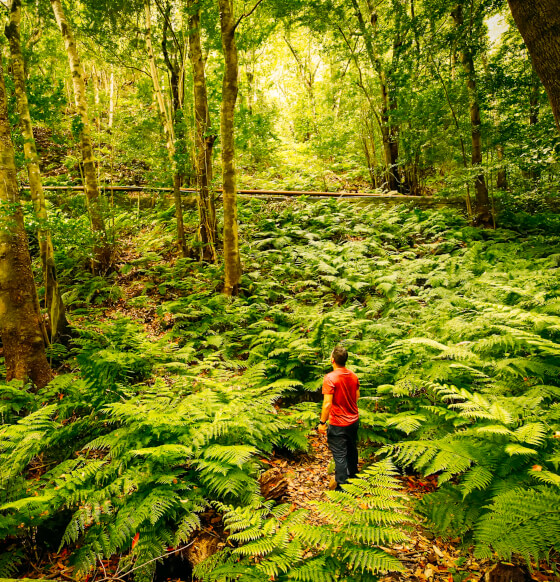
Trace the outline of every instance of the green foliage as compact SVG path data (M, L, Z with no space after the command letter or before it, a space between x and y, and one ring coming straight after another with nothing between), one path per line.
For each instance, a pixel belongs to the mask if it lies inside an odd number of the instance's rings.
M532 559L549 559L551 551L559 552L560 546L560 526L556 509L560 500L560 476L550 474L549 480L554 482L556 487L539 486L532 488L520 488L502 492L494 497L488 513L478 522L476 531L477 555L490 558L495 551L501 558L510 559L513 553L523 556L528 562Z
M394 481L378 481L390 465L367 466L380 449L409 470L438 476L439 489L423 498L418 507L435 533L473 543L480 556L547 558L555 548L556 516L541 509L554 503L558 484L560 413L559 357L560 306L556 271L560 246L553 222L535 221L528 233L523 222L511 221L509 229L479 232L452 211L423 211L408 207L355 206L333 201L266 203L254 199L239 207L245 271L241 296L229 300L217 291L221 268L184 259L165 261L173 241L172 209L162 204L154 211L120 210L118 224L129 237L135 220L144 228L134 240L134 252L113 276L93 277L81 273L71 257L64 278L80 274L66 290L75 332L74 344L58 355L72 373L60 376L37 395L18 383L1 386L0 466L5 484L0 513L0 534L11 545L48 530L53 544L67 546L81 572L118 553L125 571L166 554L166 548L184 544L199 526L200 513L217 501L221 510L249 516L225 550L203 568L207 579L273 575L304 580L371 577L392 566L377 545L390 546L399 522L382 522L393 502L382 493ZM279 509L255 500L261 458L273 452L304 449L319 414L320 384L333 344L343 342L361 382L361 435L366 466L363 479L318 506L325 520L336 527L310 528L304 513L294 512L283 518ZM534 511L519 523L506 506L525 495L535 497ZM390 504L367 517L359 504L366 497ZM551 532L526 539L532 529L542 527ZM134 571L148 577L156 562Z
M0 457L3 491L0 524L1 537L26 535L30 528L47 527L51 514L70 512L71 516L61 537L61 545L78 546L74 553L74 561L78 571L85 572L96 566L96 561L129 549L137 532L141 539L125 560L124 566L140 565L164 554L167 547L182 544L200 524L197 514L213 500L242 501L252 498L257 490L258 456L268 453L282 442L290 426L277 415L273 405L285 389L271 386L252 390L213 385L213 389L201 389L191 394L168 386L160 379L152 386L124 395L118 400L107 394L105 401L116 400L101 410L84 417L84 394L68 381L60 401L18 418L0 428ZM40 457L45 461L49 456L59 461L37 479L24 477L24 468ZM99 397L92 377L102 368L91 368L84 373L90 380L81 386L93 403ZM61 376L37 400L63 389ZM56 446L63 444L66 448L62 463ZM144 575L154 570L155 562L140 571ZM107 382L102 371L97 381Z
M324 525L309 525L306 521L308 511L294 510L288 505L273 506L271 502L256 500L246 507L235 507L218 504L218 508L224 513L224 524L229 533L228 543L234 547L222 550L197 567L194 574L205 582L224 582L230 580L294 580L312 582L343 580L377 580L379 574L391 571L402 571L402 564L382 547L407 540L403 527L409 522L405 501L401 493L394 466L387 460L371 466L359 477L343 487L343 492L329 492L329 501L319 502L317 508L323 520Z
M432 393L437 404L421 407L425 410L423 430L436 424L436 418L440 419L440 438L406 441L385 447L382 452L391 454L395 461L404 466L411 465L424 475L437 474L441 489L424 497L420 508L429 518L438 533L455 536L459 534L467 539L483 523L496 523L492 511L500 511L503 506L499 500L510 491L530 490L534 485L534 478L545 465L551 469L544 474L554 481L553 466L548 460L554 447L550 426L555 421L555 414L549 415L538 406L541 397L512 397L475 394L449 386L432 386ZM539 541L533 537L536 553L531 554L518 544L518 539L508 534L496 548L502 557L516 553L537 558L546 553L549 546L539 546ZM486 528L486 543L492 544L491 529ZM416 425L411 432L420 430ZM427 433L435 436L433 429ZM546 543L547 538L539 538Z

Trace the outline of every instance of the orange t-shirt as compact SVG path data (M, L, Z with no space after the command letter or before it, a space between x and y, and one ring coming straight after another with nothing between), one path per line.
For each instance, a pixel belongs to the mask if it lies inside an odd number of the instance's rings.
M351 371L345 368L338 368L325 376L323 383L322 390L322 394L333 394L333 401L329 416L329 424L336 426L348 426L356 422L359 417L357 403L357 392L359 389L359 381L356 375Z

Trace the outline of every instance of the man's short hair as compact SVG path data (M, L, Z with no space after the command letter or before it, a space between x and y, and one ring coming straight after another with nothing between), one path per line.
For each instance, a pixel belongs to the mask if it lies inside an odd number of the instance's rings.
M348 353L345 347L341 346L342 345L337 345L333 350L331 356L335 363L339 366L345 366L348 358Z

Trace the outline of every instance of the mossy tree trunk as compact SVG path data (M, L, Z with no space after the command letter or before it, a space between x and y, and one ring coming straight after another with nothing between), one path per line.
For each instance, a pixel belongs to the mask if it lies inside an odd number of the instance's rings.
M216 262L217 258L215 244L217 236L216 227L216 218L214 193L211 188L212 176L212 155L213 145L216 137L211 130L208 102L204 59L202 51L200 33L200 6L193 1L191 7L192 13L189 20L189 55L193 70L196 157L195 162L198 196L199 226L198 237L201 244L201 260Z
M535 69L547 92L558 128L560 132L560 0L508 0L514 20L526 44Z
M223 237L225 274L224 279L224 293L230 296L238 294L241 277L241 266L238 235L236 173L235 164L234 131L234 114L238 91L238 57L235 36L236 25L234 15L233 0L219 0L221 35L225 66L222 90L221 121L223 193L224 226Z
M38 304L22 210L20 205L16 175L15 158L7 109L7 103L3 67L0 61L0 336L2 341L8 381L13 379L30 380L39 388L45 386L52 378L52 373L45 354L45 343L47 339Z
M20 125L24 142L24 154L28 172L30 190L36 214L40 222L38 238L49 321L51 341L56 337L61 335L68 327L65 315L65 308L61 295L57 279L53 245L50 233L47 227L47 214L44 194L39 166L39 159L34 137L26 89L25 74L25 68L20 39L21 9L21 0L13 0L10 11L10 20L4 32L9 41L11 59L11 65L15 88Z
M100 193L98 187L92 141L83 71L73 34L67 20L60 0L50 0L57 24L61 31L69 61L72 78L75 102L76 107L80 120L80 137L84 171L84 184L93 233L97 239L95 243L93 265L94 272L103 272L110 266L111 252L108 244L103 217Z

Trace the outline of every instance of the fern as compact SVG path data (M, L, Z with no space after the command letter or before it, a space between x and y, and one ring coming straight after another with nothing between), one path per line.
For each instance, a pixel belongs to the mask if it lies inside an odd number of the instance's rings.
M491 557L495 551L500 558L509 560L514 553L522 556L528 561L533 560L548 559L551 550L560 551L560 520L558 516L558 505L560 501L560 489L540 486L532 489L518 488L497 495L493 500L488 513L478 522L475 533L477 556L485 558Z
M125 570L164 553L165 546L186 543L203 522L201 515L209 505L243 516L228 522L232 545L211 559L205 573L208 579L283 579L298 580L371 579L391 561L372 546L396 544L408 517L399 495L386 494L391 485L371 473L317 507L329 525L317 529L305 523L305 514L254 502L262 457L279 448L306 449L306 434L316 423L321 376L329 369L328 355L334 343L346 344L361 382L361 437L368 442L363 455L384 453L413 470L438 476L439 490L425 496L419 507L437 533L476 542L482 550L545 556L556 547L547 536L537 537L529 550L513 535L508 549L496 529L478 542L479 527L507 510L497 503L501 495L524 491L550 497L557 487L559 459L557 433L560 429L559 294L551 253L559 244L556 236L499 230L480 233L452 211L427 212L406 207L356 207L334 201L268 203L254 201L240 206L244 274L240 296L232 300L219 293L220 267L186 259L164 262L173 240L168 208L127 218L123 211L115 222L128 230L132 223L145 226L134 238L136 257L110 277L82 276L76 267L86 254L78 249L59 254L70 307L90 321L73 317L77 338L65 364L68 371L36 395L16 383L0 384L0 537L19 544L25 536L50 530L52 516L67 526L63 541L83 571L111 556L120 555ZM124 309L134 308L139 321L95 315L119 297ZM138 276L142 294L131 300L121 289ZM530 520L546 527L550 516L542 512ZM141 319L158 331L148 336ZM247 554L235 551L254 543ZM84 223L73 218L68 228ZM335 528L344 522L344 536Z
M408 538L402 528L409 520L406 501L400 492L395 468L390 462L384 461L367 468L362 475L345 486L342 493L333 492L329 494L331 501L318 503L318 509L328 523L322 526L310 526L306 521L309 513L305 510L292 511L289 505L273 507L272 503L256 499L249 507L217 506L224 512L224 525L230 531L229 542L237 546L230 550L224 551L196 567L195 575L203 581L218 581L234 579L249 580L267 580L271 577L280 580L307 580L312 581L346 579L375 580L378 573L403 570L402 563L379 547L404 541Z

